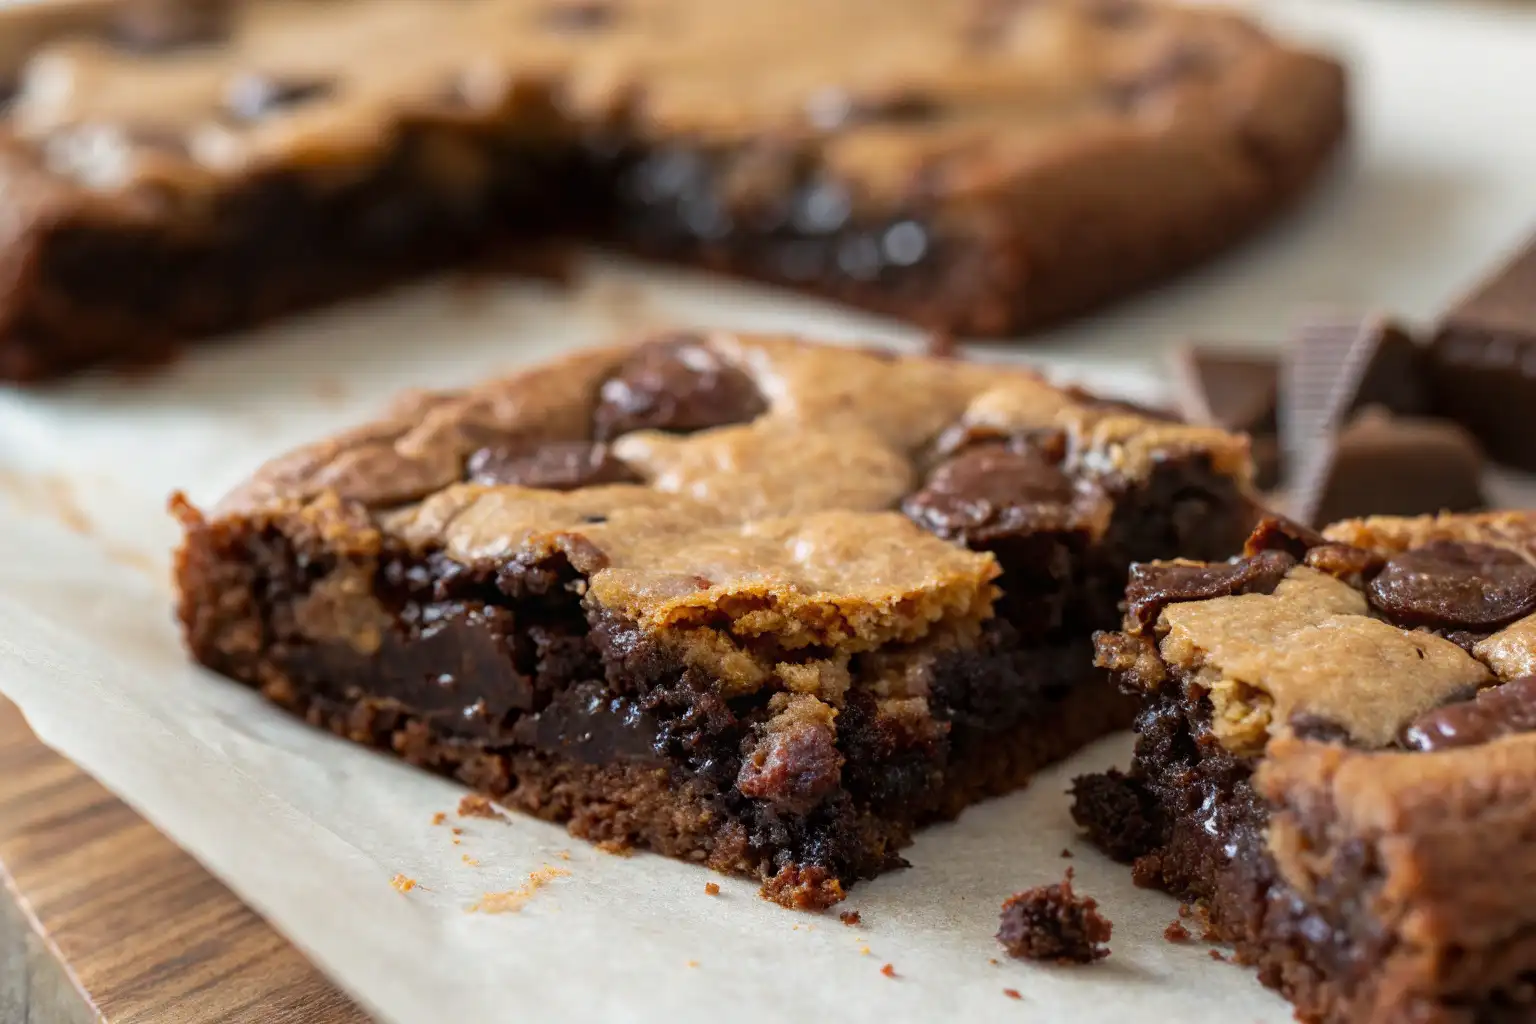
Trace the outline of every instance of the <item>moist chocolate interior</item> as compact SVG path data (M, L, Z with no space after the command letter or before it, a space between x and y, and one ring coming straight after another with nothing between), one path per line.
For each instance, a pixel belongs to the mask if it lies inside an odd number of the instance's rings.
M729 151L647 143L620 123L599 131L566 124L550 97L530 97L516 129L441 121L406 124L391 152L368 175L341 185L300 168L265 171L214 197L195 227L166 228L79 220L52 227L31 256L39 300L23 304L14 332L35 344L11 353L20 365L0 365L0 376L30 379L120 357L124 324L145 337L145 349L265 320L289 311L431 271L496 258L508 247L572 236L662 260L696 264L866 304L937 291L936 275L973 283L982 273L982 241L948 238L924 219L922 196L913 195L910 212L887 210L876 221L857 211L851 189L822 175L811 156L789 143L765 141ZM83 314L77 298L90 297Z
M1090 633L1114 625L1127 563L1194 550L1215 557L1235 549L1248 526L1246 501L1237 486L1198 457L1161 463L1147 484L1120 489L1110 530L1096 545L1071 532L992 544L1005 570L1000 583L1027 582L1028 599L1004 600L975 646L936 651L927 670L929 718L917 721L880 714L857 655L850 666L854 681L835 724L841 775L814 805L746 797L736 785L746 751L770 714L768 691L729 699L663 642L616 616L582 606L578 575L562 556L536 564L461 565L436 552L388 549L377 560L345 567L327 548L243 521L194 539L190 576L211 594L246 593L262 639L259 649L238 649L188 623L195 654L212 669L263 686L269 696L344 734L385 747L536 813L572 820L580 799L520 780L587 764L597 770L660 769L708 815L711 829L735 828L736 844L726 868L773 876L783 869L815 864L841 879L868 877L899 861L894 852L919 824L1021 784L1033 770L1105 732L1129 724L1132 707L1091 664ZM315 585L338 571L365 572L391 621L379 650L368 656L341 642L317 642L305 636L296 609ZM703 853L641 830L599 837L638 842L703 860ZM827 657L827 651L762 651L780 660ZM186 609L214 602L194 595Z
M1399 940L1373 909L1386 876L1374 848L1362 841L1330 842L1325 819L1300 822L1318 847L1331 849L1330 870L1319 877L1313 894L1302 894L1281 877L1267 845L1268 808L1251 785L1256 759L1231 755L1210 733L1208 699L1192 702L1158 694L1139 713L1135 728L1139 734L1132 770L1082 777L1075 782L1073 816L1097 846L1116 859L1132 864L1136 884L1161 889L1205 908L1213 937L1234 944L1239 961L1257 968L1261 982L1284 993L1296 1006L1299 1019L1351 1019L1351 999L1369 987ZM1494 978L1482 987L1444 997L1434 1006L1452 1016L1431 1018L1494 1024L1528 1021L1536 1010L1536 971L1509 978ZM1344 742L1338 727L1326 722L1300 722L1297 734L1322 741Z

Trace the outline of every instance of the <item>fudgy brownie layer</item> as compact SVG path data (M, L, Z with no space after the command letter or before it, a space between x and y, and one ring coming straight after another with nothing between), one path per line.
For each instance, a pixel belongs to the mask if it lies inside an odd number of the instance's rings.
M1277 43L1241 16L1138 0L936 5L919 0L790 0L765 13L695 0L471 0L461 3L359 0L323 7L284 0L208 4L205 0L60 0L51 11L0 9L0 183L21 214L0 226L0 379L33 380L107 360L154 359L179 340L237 327L554 233L817 293L956 333L1006 336L1061 319L1178 271L1234 243L1284 208L1316 179L1345 130L1344 73L1334 61ZM876 66L848 61L859 50L883 54Z
M1387 517L1336 524L1323 534L1269 520L1250 539L1244 558L1213 565L1185 561L1133 567L1123 631L1098 637L1099 662L1145 701L1132 769L1078 779L1074 815L1097 845L1133 866L1136 881L1203 905L1214 937L1235 944L1239 959L1294 1002L1303 1019L1333 1022L1419 1021L1440 1024L1528 1020L1536 1013L1536 892L1529 887L1529 805L1536 767L1536 584L1536 519L1522 512L1401 519Z

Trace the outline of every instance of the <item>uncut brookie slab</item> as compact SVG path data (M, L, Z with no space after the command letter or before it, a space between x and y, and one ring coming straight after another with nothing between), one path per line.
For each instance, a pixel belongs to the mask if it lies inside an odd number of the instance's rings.
M1346 1024L1499 1024L1536 1018L1536 512L1379 518L1336 523L1321 534L1269 520L1254 533L1242 557L1222 564L1180 560L1134 567L1123 630L1098 638L1099 662L1145 701L1132 769L1078 779L1074 815L1109 853L1134 862L1137 881L1203 903L1216 936L1296 1004L1301 1019Z
M179 559L180 612L194 656L334 732L386 748L595 841L638 845L766 880L769 894L787 905L818 906L839 899L844 885L892 866L917 825L1023 783L1038 767L1129 721L1129 705L1091 665L1090 632L1113 625L1131 559L1237 549L1251 522L1246 441L1218 430L1170 424L1055 388L1020 370L720 333L664 336L639 346L593 351L466 391L409 398L384 420L275 460L206 515L181 505L186 537Z
M0 221L0 380L38 380L100 362L154 358L176 344L558 234L791 286L962 334L1011 334L1084 310L1189 266L1248 235L1310 186L1344 132L1344 74L1334 61L1282 45L1236 14L1133 0L775 0L60 0L0 7L0 193L11 214Z

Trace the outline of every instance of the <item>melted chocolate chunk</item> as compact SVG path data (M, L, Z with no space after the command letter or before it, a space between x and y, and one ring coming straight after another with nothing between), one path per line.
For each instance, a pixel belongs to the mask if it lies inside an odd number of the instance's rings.
M592 32L607 27L616 17L618 12L614 0L560 0L546 8L540 21L544 27L563 32Z
M1144 628L1156 622L1162 610L1169 604L1251 593L1271 594L1296 561L1289 553L1275 551L1265 551L1230 563L1186 565L1176 564L1138 564L1132 566L1126 593L1128 614Z
M294 107L329 94L334 89L331 82L321 79L285 79L251 72L234 77L227 86L223 103L232 116L242 121L256 121L282 109Z
M1259 522L1245 542L1243 552L1245 556L1252 556L1264 551L1280 551L1288 554L1297 560L1305 558L1309 550L1328 543L1321 534L1307 526L1279 516L1267 516Z
M1394 556L1366 590L1371 604L1396 625L1411 628L1421 626L1444 629L1495 630L1536 610L1536 569L1513 551L1482 544L1442 541Z
M906 515L922 527L942 537L977 540L1026 530L1044 514L1059 521L1061 509L1072 501L1076 492L1072 480L1057 467L1050 454L1032 446L992 441L974 445L938 465L930 474L925 486L904 500L902 507Z
M1526 676L1478 692L1473 699L1444 706L1423 714L1404 730L1402 743L1411 750L1432 751L1477 745L1508 735L1536 730L1536 676Z
M471 455L465 468L468 482L485 485L508 485L564 491L602 484L641 483L642 479L612 453L607 445L577 441L573 442L549 442L530 450L503 446L484 447Z
M128 0L116 11L107 34L113 43L125 49L143 53L160 53L184 47L214 44L228 37L234 6L231 0Z
M623 760L661 760L655 750L661 730L655 718L627 698L615 695L596 682L580 683L557 696L537 714L522 716L511 731L514 741L587 764L601 765Z
M648 429L685 433L721 426L749 422L768 409L766 401L749 375L729 364L694 337L684 336L643 346L625 362L616 375L603 383L593 425L598 441L608 441L630 431Z

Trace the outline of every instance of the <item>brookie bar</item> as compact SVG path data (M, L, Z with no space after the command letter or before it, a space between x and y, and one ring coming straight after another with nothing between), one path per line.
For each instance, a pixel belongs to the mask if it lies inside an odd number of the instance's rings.
M592 840L642 846L766 880L768 895L791 906L825 906L849 883L896 864L915 826L1024 783L1038 767L1129 721L1130 706L1091 665L1091 631L1114 625L1129 562L1188 551L1218 557L1237 549L1252 522L1246 442L1228 433L1145 418L1009 368L717 333L660 337L638 347L596 350L463 392L412 397L382 421L275 460L206 515L179 503L187 538L178 560L181 615L193 655L317 724L451 776Z
M1536 1012L1536 515L1514 512L1407 519L1382 517L1337 523L1320 535L1275 521L1260 525L1241 558L1219 564L1179 561L1133 567L1123 630L1098 637L1099 662L1145 701L1132 769L1078 779L1074 815L1103 849L1133 863L1136 880L1203 904L1215 935L1296 1004L1301 1019L1342 1024L1514 1024Z
M0 8L0 185L10 213L0 221L0 380L38 380L101 362L154 359L176 344L557 234L799 288L962 334L1009 334L1073 314L1189 266L1244 237L1311 185L1344 129L1344 76L1335 62L1278 44L1238 15L1134 0L778 0L772 3L661 0L62 0Z

